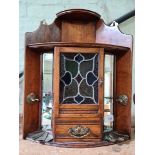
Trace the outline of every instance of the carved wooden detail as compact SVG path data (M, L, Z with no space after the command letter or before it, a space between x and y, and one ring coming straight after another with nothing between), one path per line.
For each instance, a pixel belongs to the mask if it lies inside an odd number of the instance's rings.
M117 25L112 26L108 26L104 23L103 19L100 18L100 15L94 12L88 10L80 9L73 9L69 10L63 11L57 14L57 17L52 24L48 25L41 22L39 27L36 31L32 32L27 32L26 35L26 45L38 43L57 42L77 42L94 43L98 43L117 46L126 47L132 49L132 37L133 36L122 33ZM71 31L66 31L66 29L64 33L63 27L68 29ZM78 28L79 30L78 35L74 34L75 31L76 33ZM66 22L67 21L69 25L66 26L68 27L64 27ZM76 39L78 40L75 40L73 36L77 35ZM87 37L83 37L84 32ZM88 38L90 40L82 40ZM90 26L90 31L92 31L93 32L89 32L89 28ZM65 36L68 35L68 37ZM83 35L82 33L83 30Z

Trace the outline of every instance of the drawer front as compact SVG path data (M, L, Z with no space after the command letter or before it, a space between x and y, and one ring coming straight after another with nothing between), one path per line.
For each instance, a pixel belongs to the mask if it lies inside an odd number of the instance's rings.
M85 124L85 125L87 124L92 125L90 124L94 125L97 125L102 124L102 118L96 117L97 118L92 118L78 117L73 117L69 118L63 117L58 117L60 118L55 118L55 123L58 125L70 125L74 124L72 125L79 124Z
M82 124L78 125L74 124L75 125L56 125L55 136L56 139L78 139L78 141L81 141L85 139L102 139L102 130L100 125L94 125Z

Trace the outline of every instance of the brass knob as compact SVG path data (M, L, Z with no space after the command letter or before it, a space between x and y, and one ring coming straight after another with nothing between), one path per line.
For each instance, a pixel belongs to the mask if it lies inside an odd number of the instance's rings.
M39 100L37 96L33 93L29 93L31 94L27 95L26 99L27 103L31 104L32 103L39 102Z
M127 105L128 101L128 99L127 95L120 95L116 98L116 102L117 102L122 105Z

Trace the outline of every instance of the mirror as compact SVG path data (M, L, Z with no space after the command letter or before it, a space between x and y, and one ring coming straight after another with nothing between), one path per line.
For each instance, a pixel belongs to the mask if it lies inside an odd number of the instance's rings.
M113 112L113 85L114 69L114 55L111 55L105 54L105 60L104 77L104 131L114 130L113 129L113 119L114 121Z
M52 111L53 99L53 81L52 83L53 79L53 53L44 53L43 56L42 74L42 100L41 113L42 111L41 116L41 126L43 130L50 130L51 128Z

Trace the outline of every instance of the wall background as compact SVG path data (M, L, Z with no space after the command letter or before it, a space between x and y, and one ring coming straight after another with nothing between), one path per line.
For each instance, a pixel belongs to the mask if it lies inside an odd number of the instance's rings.
M79 8L88 9L96 12L99 13L106 23L108 23L135 9L135 4L134 0L82 0L19 0L19 53L19 72L23 71L24 67L24 42L25 32L30 32L34 31L39 27L40 23L44 18L48 24L51 24L59 11L62 11L68 9ZM119 25L121 31L124 33L133 35L133 39L134 39L135 33L135 17L132 17ZM18 112L22 113L22 109L23 87L23 79L20 79L20 93L19 97L20 111ZM135 73L134 48L134 44L133 46L133 94L135 91L135 83L134 81ZM132 104L132 114L133 120L132 124L134 125L134 104Z

